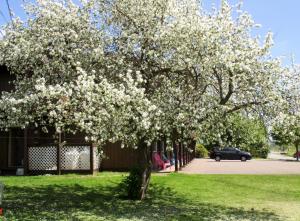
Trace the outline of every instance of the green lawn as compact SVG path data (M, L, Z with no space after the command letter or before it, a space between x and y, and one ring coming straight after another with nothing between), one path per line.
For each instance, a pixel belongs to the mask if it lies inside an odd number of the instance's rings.
M16 177L0 177L1 181L6 184L4 205L6 221L17 220L23 221L30 220L118 220L143 220L147 221L170 220L188 221L193 220L270 220L274 221L279 220L300 220L300 176L264 176L242 175L184 175L180 174L160 175L154 175L151 183L151 187L148 198L142 202L129 201L121 198L119 193L118 184L122 178L122 173L101 173L97 176L80 176L76 175L60 176Z

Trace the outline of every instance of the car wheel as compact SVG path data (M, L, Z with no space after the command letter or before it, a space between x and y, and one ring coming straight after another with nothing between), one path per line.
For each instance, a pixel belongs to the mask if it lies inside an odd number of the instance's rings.
M220 161L221 159L221 157L220 156L216 156L215 159L216 161Z
M242 156L241 158L241 162L242 160L243 162L248 160L247 159L245 156Z

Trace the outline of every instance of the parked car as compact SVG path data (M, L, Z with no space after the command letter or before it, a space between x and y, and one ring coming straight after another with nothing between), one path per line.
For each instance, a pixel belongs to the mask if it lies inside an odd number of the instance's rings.
M296 157L297 159L297 154L300 159L300 151L297 152L293 154L295 155L293 155L295 159Z
M244 161L251 160L252 157L250 153L249 152L241 151L241 150L237 148L233 148L228 147L221 149L216 148L212 151L210 153L210 157L211 159L215 159L216 161L225 160L239 160Z

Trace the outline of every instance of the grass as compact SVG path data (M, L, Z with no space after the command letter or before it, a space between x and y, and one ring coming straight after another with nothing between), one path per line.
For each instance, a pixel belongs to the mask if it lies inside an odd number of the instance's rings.
M170 220L190 221L213 220L270 220L275 221L284 220L300 220L300 176L220 175L185 175L181 174L159 175L153 175L148 198L141 202L129 201L121 198L118 186L124 174L118 173L101 173L97 176L81 176L77 175L55 176L21 177L0 177L1 182L5 182L5 200L3 206L5 210L5 219L9 221L16 220L24 221L31 220L82 220L86 221L107 220L143 220L147 221Z

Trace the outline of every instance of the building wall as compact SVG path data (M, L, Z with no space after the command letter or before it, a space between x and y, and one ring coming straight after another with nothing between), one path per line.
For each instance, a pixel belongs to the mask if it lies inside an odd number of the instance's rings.
M56 143L57 143L57 137L53 136L55 135L55 129L53 128L46 128L48 129L48 133L44 133L41 129L35 128L29 128L27 132L27 140L28 146L35 146L52 145ZM69 144L85 144L86 142L84 138L85 137L83 133L69 134L71 133L62 133L61 137L62 141L66 141L68 145Z
M1 130L0 135L0 169L4 169L4 168L6 169L8 165L8 134L7 132L2 132Z
M0 131L0 170L3 169L7 169L8 165L8 152L9 138L9 134L8 132ZM11 83L10 82L14 80L14 77L13 76L9 74L8 70L4 66L0 66L0 95L1 95L3 91L9 91L13 89L13 87Z
M140 149L136 150L129 148L121 148L121 143L117 143L113 144L109 144L104 148L104 152L107 158L102 160L101 165L101 170L123 171L131 168L139 164L142 157L142 153ZM53 135L55 131L50 129L48 133L43 133L42 130L32 128L27 130L27 146L37 146L54 144L55 140ZM8 168L8 155L9 137L9 133L7 132L0 131L0 170ZM0 66L0 94L4 91L9 91L13 90L13 85L10 83L15 79L14 76L9 74L8 70L4 66ZM84 134L75 134L77 135L63 133L62 140L66 141L70 144L82 144L86 143L84 139ZM16 143L21 143L18 141L24 141L20 134L16 139L12 137L12 146ZM23 152L21 157L17 154L14 156L16 159L22 157L24 153Z
M135 166L139 165L142 158L142 153L141 149L125 148L121 148L121 144L122 143L118 142L113 144L111 143L104 147L104 153L107 157L108 158L102 160L101 164L100 169L106 171L127 171L131 168Z

